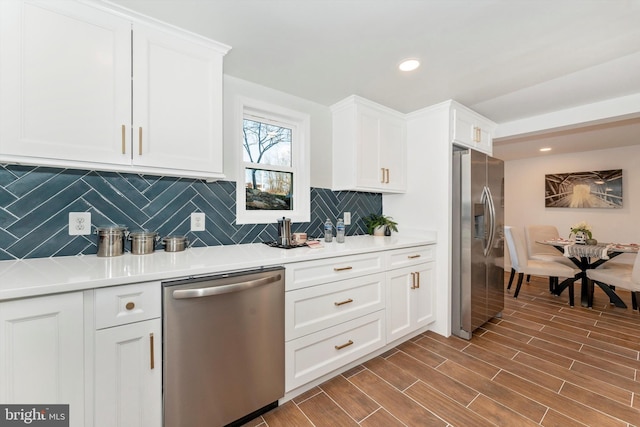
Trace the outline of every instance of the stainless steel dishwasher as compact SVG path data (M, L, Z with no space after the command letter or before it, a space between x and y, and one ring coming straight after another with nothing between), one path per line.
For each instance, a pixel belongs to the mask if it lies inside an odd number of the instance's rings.
M277 406L277 402L284 394L284 269L279 267L163 282L163 383L164 427L216 427L230 424L237 425Z

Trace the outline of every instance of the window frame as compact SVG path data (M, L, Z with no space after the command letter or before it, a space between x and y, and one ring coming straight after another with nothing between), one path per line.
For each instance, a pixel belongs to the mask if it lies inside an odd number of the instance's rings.
M237 138L235 142L238 155L238 168L236 188L236 224L264 224L277 222L278 218L285 217L290 218L294 222L310 222L310 115L259 100L238 96L236 106L236 118L235 125ZM265 165L264 170L292 173L292 186L293 210L246 210L246 169L254 169L257 164L244 161L243 132L243 122L245 118L280 125L291 129L292 133L291 150L291 166L283 166Z

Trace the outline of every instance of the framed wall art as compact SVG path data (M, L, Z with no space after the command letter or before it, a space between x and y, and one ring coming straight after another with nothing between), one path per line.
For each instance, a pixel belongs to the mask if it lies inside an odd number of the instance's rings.
M578 172L551 174L545 175L545 207L570 208L622 208L623 204L622 179L622 169L610 170Z

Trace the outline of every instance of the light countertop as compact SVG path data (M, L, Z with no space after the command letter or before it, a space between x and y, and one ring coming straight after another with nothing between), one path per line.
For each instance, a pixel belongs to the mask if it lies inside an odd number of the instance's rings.
M133 255L129 253L115 257L99 257L92 255L27 259L12 261L0 261L0 301L27 297L143 282L187 277L192 275L211 274L298 262L324 258L403 248L435 243L435 236L403 237L396 235L390 237L348 236L344 244L322 242L324 247L314 249L306 247L291 249L272 248L260 243L190 248L182 252L165 252L161 250L145 255Z

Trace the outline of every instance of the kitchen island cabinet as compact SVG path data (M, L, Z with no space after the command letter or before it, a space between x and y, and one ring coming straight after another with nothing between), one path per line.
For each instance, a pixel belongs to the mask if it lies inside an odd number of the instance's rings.
M0 153L2 162L213 179L223 178L222 151L222 59L230 47L161 24L104 4L48 0L9 0L0 2Z
M84 386L85 376L84 363L83 292L74 292L26 299L0 302L0 403L7 404L39 405L44 404L68 404L70 427L84 427Z

